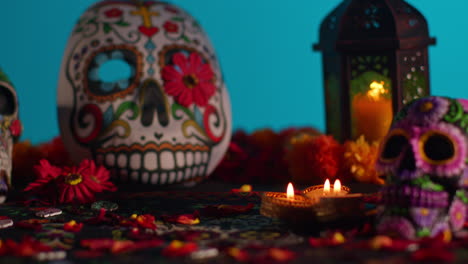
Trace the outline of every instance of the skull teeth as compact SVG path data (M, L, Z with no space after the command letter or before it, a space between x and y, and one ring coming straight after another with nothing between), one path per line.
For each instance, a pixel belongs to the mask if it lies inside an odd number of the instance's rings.
M206 171L209 159L209 153L201 151L181 151L173 152L168 150L164 150L158 153L154 151L127 153L110 153L97 155L96 160L110 169L112 177L120 181L125 181L139 182L147 184L157 184L161 185L177 183L197 177L202 177L206 176Z

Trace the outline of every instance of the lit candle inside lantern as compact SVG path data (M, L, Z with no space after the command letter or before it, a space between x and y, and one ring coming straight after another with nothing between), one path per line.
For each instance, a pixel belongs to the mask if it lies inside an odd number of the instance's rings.
M286 195L287 199L291 200L294 199L294 189L292 183L290 182L287 187Z
M341 192L341 184L340 180L336 179L338 180L335 180L334 184L333 193L336 194L340 194Z
M324 184L323 193L324 195L328 195L330 192L330 183L329 179L326 179L325 183Z
M386 135L391 124L393 116L392 105L392 100L382 95L388 94L388 90L384 88L384 82L373 81L369 86L370 89L364 94L358 94L354 96L352 103L353 117L355 129L353 137L357 137L364 135L366 140L372 141L379 140Z

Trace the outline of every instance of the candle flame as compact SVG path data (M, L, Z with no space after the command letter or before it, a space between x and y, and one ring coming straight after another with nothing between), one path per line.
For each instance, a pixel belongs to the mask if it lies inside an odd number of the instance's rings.
M367 93L369 97L375 100L377 100L381 97L379 96L385 94L389 91L385 89L384 88L384 81L376 82L378 81L374 81L369 85L370 89Z
M336 179L338 180L335 180L333 190L334 193L340 193L341 191L341 184L340 180Z
M292 183L290 182L287 187L286 195L288 199L293 199L294 197L294 189Z
M324 186L324 193L329 193L330 191L330 183L329 179L326 179Z

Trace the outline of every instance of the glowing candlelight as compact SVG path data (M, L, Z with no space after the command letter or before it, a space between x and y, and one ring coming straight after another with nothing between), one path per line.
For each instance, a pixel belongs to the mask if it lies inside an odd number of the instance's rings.
M385 83L382 81L378 82L374 80L369 86L369 88L366 93L355 95L352 101L353 115L355 130L352 136L356 138L363 134L366 140L373 141L378 140L384 137L388 131L393 117L392 102L389 96L389 90L384 88Z
M339 194L341 191L341 184L340 180L336 179L338 180L335 180L333 189L333 193L335 194Z
M329 194L330 192L330 183L329 179L326 179L324 186L323 193L325 194Z
M383 81L379 82L374 81L369 85L370 89L367 93L370 98L375 101L379 100L380 98L381 93L382 95L388 93L388 90L384 89L384 83Z
M294 189L292 183L289 183L287 187L286 195L287 199L294 199Z

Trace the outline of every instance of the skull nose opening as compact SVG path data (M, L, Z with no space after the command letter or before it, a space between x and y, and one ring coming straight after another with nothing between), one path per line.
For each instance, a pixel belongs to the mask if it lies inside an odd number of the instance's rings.
M416 164L414 156L414 152L412 150L410 146L406 146L406 148L403 156L398 168L398 173L400 173L406 170L406 171L413 172L416 170Z
M166 97L161 88L155 80L146 80L143 84L141 89L140 98L142 114L141 115L141 122L143 126L147 127L152 125L154 118L155 112L157 115L159 124L164 127L168 125L169 121L168 111Z

